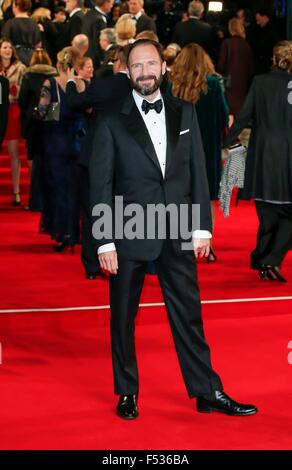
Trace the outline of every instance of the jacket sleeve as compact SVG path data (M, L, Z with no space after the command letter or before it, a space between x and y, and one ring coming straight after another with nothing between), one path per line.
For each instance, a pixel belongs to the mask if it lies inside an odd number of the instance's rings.
M242 108L239 113L235 121L231 127L226 138L224 139L223 146L226 147L235 143L239 135L243 129L247 127L250 121L255 119L256 94L257 77L255 77L253 81L250 89Z
M29 85L29 81L26 75L23 78L21 85L18 99L18 103L22 111L25 111L27 108L30 102Z
M205 158L199 126L195 106L193 106L192 109L191 147L190 164L192 187L192 205L198 205L200 212L200 216L199 220L195 220L195 225L192 226L192 231L199 230L207 230L212 233L212 225L210 205L210 200L209 189L206 170Z
M66 94L67 102L71 109L78 111L83 111L88 108L92 107L93 94L92 89L93 85L91 84L83 91L85 92L78 93L75 82L73 81L69 81L66 86Z
M226 40L224 40L221 46L220 51L217 67L217 70L221 75L225 75L229 72L226 71L227 53L227 45Z
M105 244L114 242L113 227L113 218L112 214L113 208L113 191L115 151L114 140L110 128L104 119L97 127L95 131L89 165L90 185L90 205L92 213L93 225L92 232L97 248ZM102 224L102 217L105 218Z

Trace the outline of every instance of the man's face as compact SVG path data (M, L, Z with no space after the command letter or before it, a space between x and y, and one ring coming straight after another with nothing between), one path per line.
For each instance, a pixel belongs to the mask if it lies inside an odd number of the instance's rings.
M133 15L136 15L142 8L142 3L138 0L129 0L128 4L129 8L129 13Z
M64 23L66 19L66 14L63 12L61 11L56 13L55 12L54 17L55 21L59 23Z
M266 15L262 15L258 13L256 15L256 21L257 25L260 25L258 26L263 27L268 23L269 19Z
M110 13L113 7L114 1L115 0L110 0L106 1L103 5L103 11L106 13Z
M109 44L107 39L105 35L102 34L102 31L100 34L99 43L102 50L106 50Z
M154 46L150 45L140 45L133 49L130 55L129 60L128 69L131 82L134 89L142 96L149 96L159 89L166 69L166 63L162 62L158 52Z
M65 6L67 12L69 13L73 11L74 9L78 7L76 0L65 0L66 6L66 8Z

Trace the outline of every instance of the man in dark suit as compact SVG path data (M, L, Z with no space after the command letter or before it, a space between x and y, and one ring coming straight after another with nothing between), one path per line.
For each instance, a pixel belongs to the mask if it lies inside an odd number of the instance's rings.
M188 7L189 19L184 22L180 22L176 25L173 36L173 41L183 47L188 44L192 43L196 43L203 47L208 54L212 56L214 55L214 46L216 37L212 26L205 22L201 19L203 15L204 11L204 5L198 1L194 0L190 2Z
M88 10L84 17L83 24L83 32L89 39L89 47L87 55L92 58L94 64L94 68L97 69L100 65L102 54L99 44L100 31L105 28L107 28L108 20L107 16L110 12L113 6L113 0L95 0L96 7L93 9Z
M113 69L114 75L103 78L94 78L88 88L82 93L78 93L74 79L74 74L67 84L66 91L67 101L70 107L74 110L84 112L88 109L92 109L92 113L86 114L86 135L79 162L80 201L82 217L82 245L81 260L84 267L87 279L94 280L100 274L98 263L96 243L92 236L91 214L89 200L89 180L88 165L89 156L92 152L93 136L97 121L101 118L106 111L113 111L119 106L119 102L127 96L130 92L130 84L126 72L126 58L125 53L122 47L117 46L113 59Z
M98 215L101 203L104 213L111 208L110 215L115 212L115 220L107 220L114 224L115 236L111 235L106 221L98 219L93 224L93 234L97 240L99 260L102 267L110 272L111 333L115 391L120 397L117 408L117 415L125 419L133 419L138 416L137 399L139 385L134 340L134 322L148 262L155 260L185 385L190 397L198 397L197 408L200 412L219 411L234 415L247 415L257 413L255 406L236 403L223 392L220 378L212 368L209 347L204 336L194 251L196 256L207 256L210 248L211 226L210 204L204 157L198 124L194 106L175 98L161 96L160 87L166 68L160 45L153 41L142 39L131 45L128 57L128 71L134 91L124 102L119 111L103 117L96 131L90 164L90 186L93 215ZM193 203L200 206L200 224L193 225L195 241L189 250L184 250L179 237L170 235L177 220L160 217L158 224L155 215L149 218L148 209L159 204L167 208L170 203L179 211L182 206L190 210ZM138 231L145 226L136 239L132 232L124 236L129 227L129 217L119 222L115 211L120 209L133 213L133 204L141 217L137 224ZM108 229L105 235L97 228L101 222ZM161 229L165 236L156 235Z
M1 145L4 138L7 125L8 114L9 98L9 84L8 80L4 77L0 75L0 148L1 150Z
M74 37L82 32L82 25L84 14L82 10L84 4L84 0L65 0L66 4L66 11L70 14L66 25L67 46L71 45L71 43Z
M143 31L148 30L150 30L156 33L156 25L153 19L143 13L143 9L144 1L142 0L129 0L128 5L129 9L129 13L133 16L132 17L136 22L136 34L138 34Z

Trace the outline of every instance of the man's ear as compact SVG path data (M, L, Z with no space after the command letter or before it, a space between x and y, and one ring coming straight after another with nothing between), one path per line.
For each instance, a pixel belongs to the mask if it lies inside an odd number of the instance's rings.
M166 68L167 66L166 61L163 61L162 66L162 74L163 76L166 72Z
M130 79L129 69L127 67L126 72L128 79Z

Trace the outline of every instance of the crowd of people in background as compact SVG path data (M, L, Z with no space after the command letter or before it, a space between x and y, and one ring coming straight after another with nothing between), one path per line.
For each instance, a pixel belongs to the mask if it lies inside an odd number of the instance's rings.
M270 11L261 7L252 12L235 5L220 22L210 22L203 2L194 0L187 4L179 0L150 1L134 0L123 0L116 3L112 0L3 0L0 12L0 66L1 90L5 88L5 78L9 83L9 105L6 132L2 118L2 138L7 141L8 151L11 158L13 205L21 205L19 139L26 139L31 189L28 209L42 212L40 231L48 233L57 243L53 248L59 252L82 241L82 259L87 278L93 279L100 273L90 227L88 160L92 147L93 131L105 111L114 110L131 89L127 78L126 47L138 39L145 38L160 42L164 48L163 55L167 65L167 78L163 84L164 92L195 104L205 153L213 221L214 226L221 173L221 151L228 124L238 117L242 120L241 112L254 76L268 73L272 66L273 50L279 40L285 39L285 32L278 31ZM280 196L280 202L292 203L292 196L288 190ZM272 280L279 275L267 270L262 276ZM279 267L286 250L273 262L273 266ZM217 260L213 247L207 261ZM274 203L278 197L276 191L268 195ZM290 237L286 236L285 243L288 250ZM291 49L287 46L285 50L290 59ZM266 201L267 195L263 193L260 198ZM245 117L243 125L248 126L249 122ZM263 265L257 258L256 267ZM282 68L290 74L290 67ZM291 213L286 217L291 221Z

